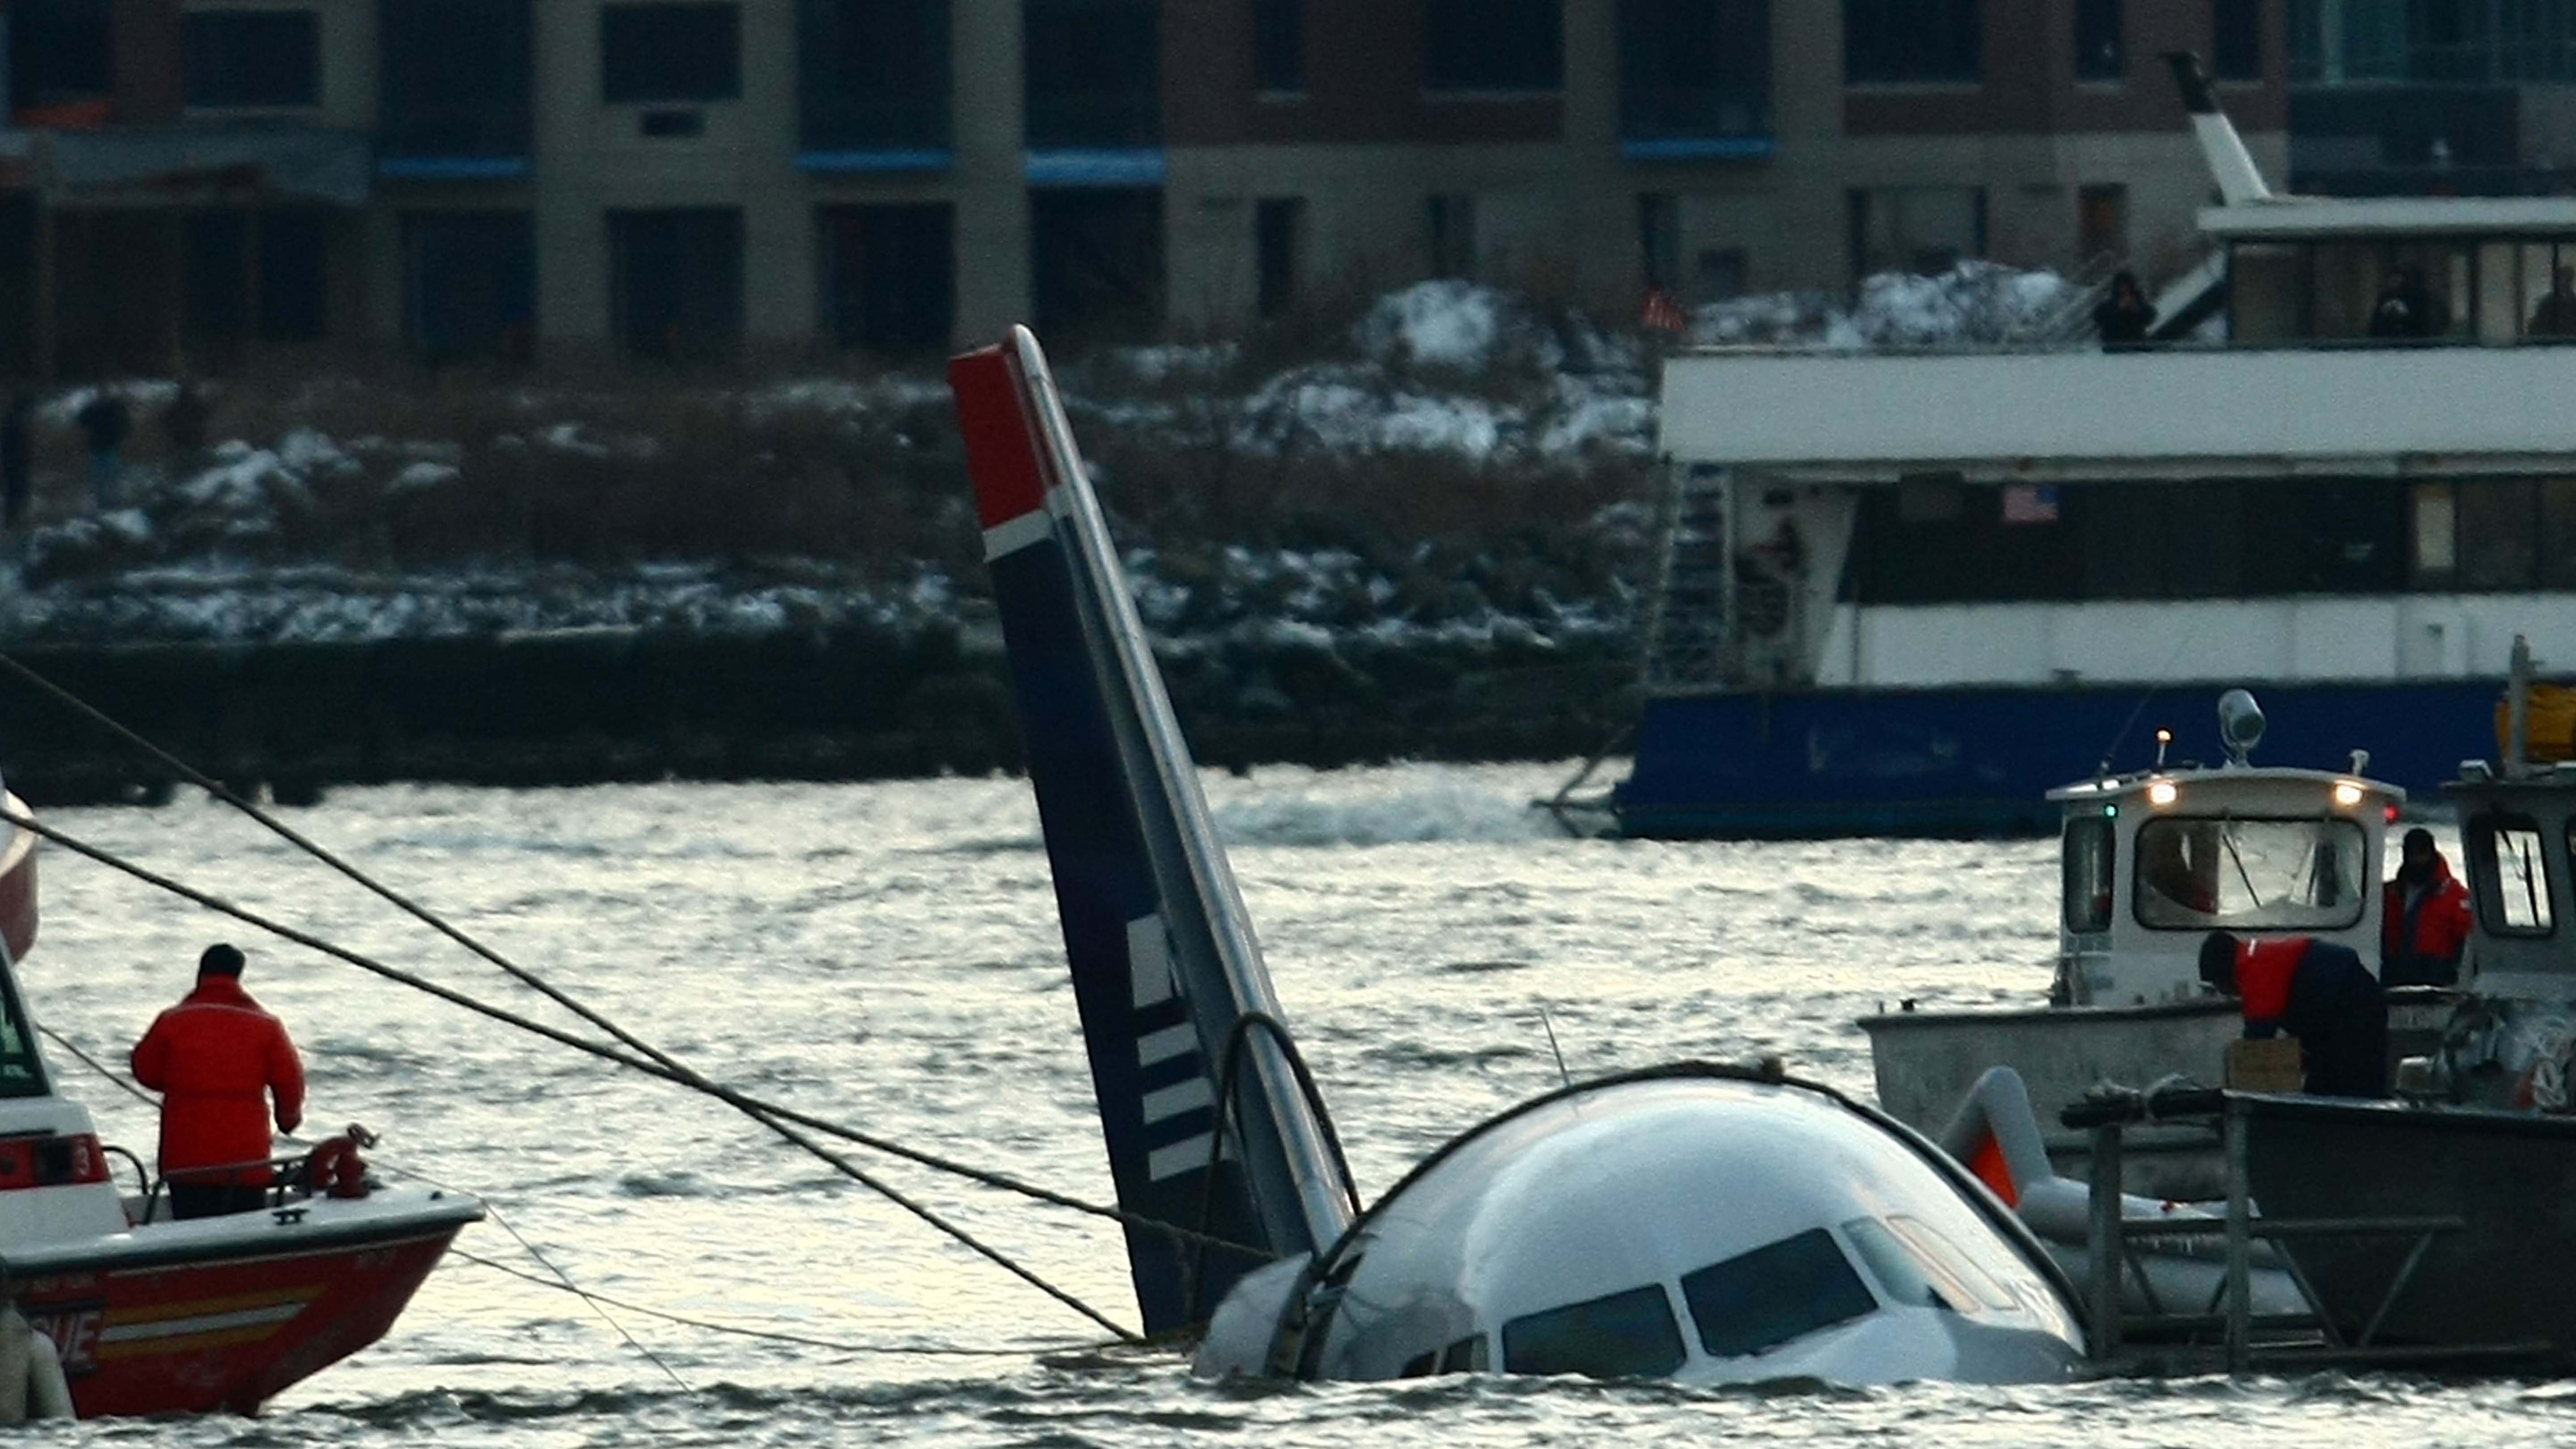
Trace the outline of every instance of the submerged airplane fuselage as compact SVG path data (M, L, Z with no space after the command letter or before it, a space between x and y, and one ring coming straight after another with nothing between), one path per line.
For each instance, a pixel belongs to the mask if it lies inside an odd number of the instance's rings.
M2025 1233L1928 1143L1821 1088L1730 1068L1683 1064L1570 1088L1519 1108L1461 1137L1402 1182L1311 1267L1278 1267L1245 1281L1221 1311L1198 1357L1201 1371L1370 1380L1477 1369L1724 1382L1801 1376L1854 1384L1916 1378L2010 1381L2055 1377L2083 1351L2062 1283Z
M2083 1351L2070 1287L2036 1239L1962 1168L1912 1131L1823 1087L1755 1071L1686 1063L1568 1087L1467 1131L1364 1212L1317 1095L1297 1058L1055 387L1033 336L1017 328L1008 344L959 357L950 368L1066 946L1140 1306L1151 1333L1204 1328L1202 1370L1364 1380L1478 1370L1717 1381L1803 1376L1853 1383L1925 1378L2009 1381L2056 1377Z

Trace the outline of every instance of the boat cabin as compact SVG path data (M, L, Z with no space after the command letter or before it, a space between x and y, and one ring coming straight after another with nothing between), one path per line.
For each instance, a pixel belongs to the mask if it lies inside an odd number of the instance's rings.
M2329 345L2518 345L2576 341L2576 198L2397 198L2319 202L2284 197L2207 209L2198 220L2203 235L2226 249L2230 340L2236 346Z
M2387 831L2405 797L2404 790L2360 775L2294 768L2229 765L2216 768L2187 767L2096 779L2049 792L2063 810L2061 943L2053 1001L2060 1005L2127 1007L2190 1001L2204 995L2196 964L2201 941L2214 929L2249 937L2294 932L2349 946L2374 968L2379 956L2382 862Z
M2576 998L2576 952L2569 947L2576 934L2576 762L2563 762L2518 773L2470 760L2446 791L2458 802L2466 881L2474 906L2474 925L2462 981L2483 998L2563 1004Z

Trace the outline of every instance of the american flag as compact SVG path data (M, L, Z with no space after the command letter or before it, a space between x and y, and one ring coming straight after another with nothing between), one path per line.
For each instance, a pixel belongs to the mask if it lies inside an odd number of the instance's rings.
M1669 293L1660 288L1650 288L1646 294L1641 317L1641 326L1647 330L1680 333L1687 330L1687 318L1681 307Z
M2052 523L2059 520L2058 491L2056 485L2017 483L2005 485L2002 500L2002 522L2006 524L2027 524Z

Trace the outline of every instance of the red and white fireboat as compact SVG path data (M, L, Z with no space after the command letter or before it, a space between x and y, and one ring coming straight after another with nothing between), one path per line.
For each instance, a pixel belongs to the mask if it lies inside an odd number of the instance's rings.
M174 1222L161 1184L144 1179L130 1195L115 1183L88 1109L60 1094L24 1007L14 966L33 945L37 924L34 836L1 823L8 836L0 853L0 1150L0 1262L22 1313L57 1346L78 1417L257 1410L265 1399L382 1337L462 1227L485 1216L481 1202L468 1196L422 1188L377 1188L328 1154L321 1174L282 1169L267 1211ZM0 795L12 813L26 814L16 797Z

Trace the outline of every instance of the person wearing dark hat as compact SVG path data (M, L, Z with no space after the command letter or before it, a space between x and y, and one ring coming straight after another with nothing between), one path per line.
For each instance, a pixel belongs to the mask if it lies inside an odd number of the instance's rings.
M283 1025L241 989L244 955L232 945L218 943L202 953L195 987L180 1003L162 1012L130 1055L133 1075L143 1086L164 1093L158 1160L175 1216L184 1219L255 1210L263 1206L270 1179L269 1098L279 1132L292 1133L300 1123L305 1085L300 1059Z
M2428 829L2412 828L2403 836L2400 868L2384 886L2381 981L2384 986L2427 985L2448 986L2456 983L2463 948L2471 932L2471 912L2466 889L2451 873Z
M2199 954L2199 976L2212 989L2240 1000L2246 1039L2265 1039L2284 1032L2300 1042L2307 1093L2380 1099L2388 1096L2387 1013L2381 985L2349 947L2303 935L2244 942L2220 930L2204 937Z

